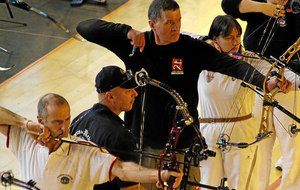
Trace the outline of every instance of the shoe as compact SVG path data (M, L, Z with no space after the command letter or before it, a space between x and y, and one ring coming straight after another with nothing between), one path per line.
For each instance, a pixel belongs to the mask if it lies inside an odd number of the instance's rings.
M275 168L280 171L282 171L282 164L283 160L282 162L282 157L280 157L275 164Z

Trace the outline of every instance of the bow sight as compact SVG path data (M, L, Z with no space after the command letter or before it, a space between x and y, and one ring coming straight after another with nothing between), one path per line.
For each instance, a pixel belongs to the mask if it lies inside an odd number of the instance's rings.
M291 0L287 2L286 9L287 12L291 12L295 14L296 14L300 13L300 0Z

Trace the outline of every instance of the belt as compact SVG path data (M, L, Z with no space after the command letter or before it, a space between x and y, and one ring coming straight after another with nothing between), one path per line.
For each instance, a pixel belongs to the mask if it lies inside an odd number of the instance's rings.
M199 122L202 123L214 123L229 122L234 122L246 120L252 117L252 113L249 114L244 116L231 118L199 118Z

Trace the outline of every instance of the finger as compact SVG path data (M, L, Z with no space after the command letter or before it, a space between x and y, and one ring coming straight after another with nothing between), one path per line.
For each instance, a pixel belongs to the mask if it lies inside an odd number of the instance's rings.
M183 172L181 170L180 173L177 173L178 175L176 179L175 178L175 182L173 186L175 188L179 186L181 182L183 176Z
M285 81L281 82L279 82L281 81L277 82L278 89L279 87L281 92L282 91L284 93L286 93L286 89L287 83Z
M280 17L285 17L285 10L282 10L278 13Z
M143 52L145 45L146 44L142 44L139 48L140 48L140 52Z
M282 93L286 93L285 94L289 92L292 86L292 83L291 82L287 80L286 82L285 80L285 91Z

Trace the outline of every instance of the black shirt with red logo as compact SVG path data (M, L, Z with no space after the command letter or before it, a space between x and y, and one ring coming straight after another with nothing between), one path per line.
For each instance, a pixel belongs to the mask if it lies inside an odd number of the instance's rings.
M105 47L114 53L124 62L127 69L132 69L133 72L140 71L142 67L147 71L150 78L160 81L169 85L179 93L188 105L189 111L198 127L198 113L197 109L198 99L197 84L199 75L202 70L206 70L218 72L241 79L262 88L264 76L254 70L249 64L224 54L219 53L215 48L203 42L186 35L181 34L177 42L166 45L157 45L155 42L154 33L151 31L144 32L146 44L142 53L138 48L133 56L129 56L132 51L132 46L127 38L127 33L132 27L124 24L117 24L96 19L81 22L77 27L77 30L81 36L90 41ZM159 149L164 147L168 139L173 120L176 105L174 99L166 92L159 88L150 85L146 85L145 90L145 106L144 145ZM140 136L141 116L141 93L142 89L140 86L137 90L139 94L133 106L133 109L125 114L125 120L131 131L138 137ZM187 125L179 137L177 148L188 148L194 139L195 133L193 127Z

